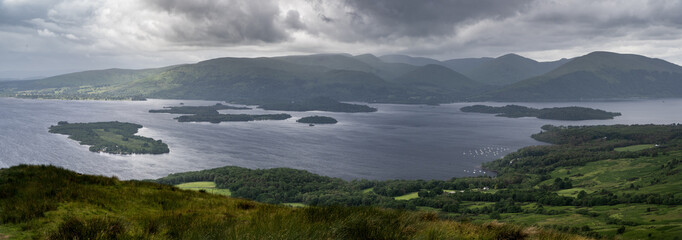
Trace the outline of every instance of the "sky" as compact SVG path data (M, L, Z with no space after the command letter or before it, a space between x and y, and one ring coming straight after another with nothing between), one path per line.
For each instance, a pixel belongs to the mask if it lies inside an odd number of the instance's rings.
M10 0L0 0L0 78L28 78L95 69L118 68L148 68L195 62L220 57L261 57L326 53L374 54L378 56L389 54L403 54L443 60L472 57L496 57L512 52L541 62L581 56L593 51L609 51L644 55L682 64L682 1L650 0L594 1L590 0L317 0Z

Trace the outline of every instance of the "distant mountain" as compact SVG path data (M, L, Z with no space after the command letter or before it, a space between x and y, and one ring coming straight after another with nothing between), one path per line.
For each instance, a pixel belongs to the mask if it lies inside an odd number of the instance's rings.
M446 95L471 95L473 91L478 91L484 88L485 85L475 81L461 74L441 65L430 64L417 68L392 81L402 85L421 90Z
M24 86L29 89L42 88L61 88L68 87L91 86L105 86L126 83L141 79L161 72L171 67L165 68L136 70L124 69L117 69L95 70L60 75L32 81Z
M417 66L422 66L430 64L434 64L441 65L441 62L437 60L429 58L421 57L415 57L404 55L384 55L380 57L379 57L382 61L390 63L403 63L412 65Z
M682 97L682 67L660 59L650 58L638 55L606 52L594 52L584 56L578 57L543 75L522 81L489 93L481 99L501 101L548 101L634 98Z
M514 54L508 54L503 56L485 61L480 61L480 64L477 65L470 68L460 70L461 73L477 81L492 85L507 85L532 77L538 76L546 73L569 61L565 59L552 62L540 62Z
M482 58L468 58L454 59L443 61L441 65L445 66L457 72L463 73L464 74L465 72L469 72L473 69L484 63L494 59L495 58L484 57Z
M354 58L367 64L376 69L380 70L378 75L386 79L390 79L395 78L417 68L417 66L404 63L385 62L382 59L371 54L364 54L362 55L354 56Z
M354 57L345 55L312 55L269 58L219 58L196 63L156 69L138 70L128 70L114 69L74 73L33 81L0 83L0 94L13 96L42 98L93 99L167 98L174 99L198 99L231 101L257 104L265 102L284 101L322 96L329 97L342 101L386 102L397 103L441 103L462 99L460 95L446 96L434 91L425 91L415 87L387 81L418 67L405 64L385 63L370 55L362 55Z
M328 97L341 101L351 101L397 103L444 103L469 100L526 101L543 101L645 97L682 97L682 67L661 60L634 55L596 52L569 61L539 62L513 54L509 54L495 59L485 58L456 59L419 66L395 62L386 62L387 56L334 54L264 58L218 58L197 63L142 70L113 69L79 72L37 80L0 82L0 95L33 98L90 99L131 99L154 98L219 100L257 104L269 102L298 100L315 97ZM406 58L410 61L431 62L424 58ZM495 85L500 85L514 83L491 91Z

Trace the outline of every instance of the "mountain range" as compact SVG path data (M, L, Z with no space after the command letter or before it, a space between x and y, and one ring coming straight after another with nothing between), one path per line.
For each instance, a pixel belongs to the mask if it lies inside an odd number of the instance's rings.
M606 52L595 52L579 57L548 62L540 62L514 54L508 54L495 58L467 58L442 61L434 59L401 55L387 55L378 57L373 55L325 54L275 57L269 58L217 58L196 63L141 70L115 69L99 70L71 73L37 80L0 82L0 95L8 96L44 98L99 99L155 98L219 100L257 104L265 102L297 100L322 96L344 101L433 104L460 101L549 101L644 98L682 97L682 67L666 61L638 55Z

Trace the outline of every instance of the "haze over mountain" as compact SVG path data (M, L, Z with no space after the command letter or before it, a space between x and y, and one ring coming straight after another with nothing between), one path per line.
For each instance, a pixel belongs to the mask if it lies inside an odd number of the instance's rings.
M629 98L649 98L682 97L682 67L660 59L650 58L638 55L606 52L593 52L584 56L578 57L566 63L554 70L543 75L525 80L489 93L484 99L500 101L550 101Z
M565 59L549 62L540 62L514 54L507 54L487 61L482 61L478 66L467 68L461 68L461 72L471 78L484 83L494 85L507 85L532 77L541 75L550 71L560 66L569 60Z
M449 68L479 82L491 85L507 85L532 77L541 75L550 71L569 60L563 59L550 62L540 62L511 53L495 58L490 58L486 57L480 58L472 58L454 59L443 61L421 57L412 57L405 55L386 55L379 58L387 62L411 64L411 65L422 66L430 64L441 65Z
M411 88L447 95L465 95L469 92L479 90L485 87L485 84L480 83L473 80L444 66L432 64L428 64L409 72L394 80L396 82Z
M508 54L494 59L482 58L459 59L420 66L405 63L387 62L371 54L353 56L345 54L327 54L265 58L218 58L197 63L141 70L112 69L80 72L31 81L13 81L0 83L0 92L7 96L59 98L162 98L223 100L247 103L258 103L324 96L343 101L379 102L392 103L446 103L456 101L481 100L506 101L544 101L606 99L641 97L649 98L682 96L682 67L662 60L636 55L605 52L594 52L571 60L564 59L552 62L540 62L513 54ZM462 72L456 72L453 68L460 68ZM406 56L402 59L412 59Z

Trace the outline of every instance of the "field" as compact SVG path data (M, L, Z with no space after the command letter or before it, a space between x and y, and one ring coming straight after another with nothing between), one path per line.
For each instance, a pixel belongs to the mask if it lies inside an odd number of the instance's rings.
M625 147L615 148L614 151L620 151L629 152L638 151L646 149L654 148L657 145L653 144L641 144L637 145L634 145Z
M203 190L208 193L216 194L221 195L227 196L231 196L231 193L229 189L220 189L216 188L216 186L214 182L206 181L202 181L200 182L190 182L176 185L176 187L182 189L198 191Z
M412 199L419 198L418 193L419 192L413 192L404 195L395 197L394 199L397 200L408 200Z

